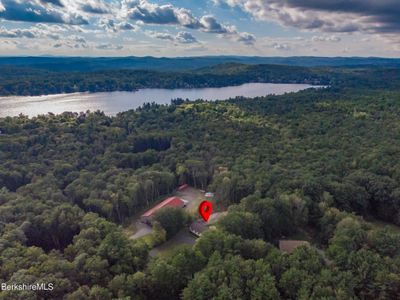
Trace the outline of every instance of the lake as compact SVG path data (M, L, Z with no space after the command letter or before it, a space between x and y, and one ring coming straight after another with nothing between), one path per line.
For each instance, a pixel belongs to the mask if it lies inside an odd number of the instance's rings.
M89 110L94 111L99 110L103 111L108 115L116 115L117 113L137 108L148 102L155 102L159 104L169 104L171 100L179 98L193 100L202 99L211 101L220 100L224 100L238 96L251 97L270 95L274 94L279 95L286 93L298 91L313 87L313 86L305 84L282 84L260 83L249 83L238 86L233 86L218 88L176 89L143 89L133 92L80 93L51 95L41 96L22 96L0 97L0 117L11 116L17 116L21 113L30 117L51 112L57 114L67 111L80 112Z

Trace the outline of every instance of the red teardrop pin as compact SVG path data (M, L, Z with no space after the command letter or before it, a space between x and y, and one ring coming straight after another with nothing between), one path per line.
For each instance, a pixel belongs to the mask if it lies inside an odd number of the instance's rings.
M203 219L207 222L212 212L213 206L211 202L207 201L203 201L199 206L199 212Z

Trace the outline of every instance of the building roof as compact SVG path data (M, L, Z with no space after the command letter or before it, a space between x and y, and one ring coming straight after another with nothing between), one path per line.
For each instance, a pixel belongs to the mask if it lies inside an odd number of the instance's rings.
M296 248L305 245L303 246L308 246L310 245L308 241L296 240L280 240L279 243L279 247L280 251L288 253L292 253Z
M202 220L197 220L193 222L192 223L189 228L191 232L198 236L199 236L205 231L208 229L206 222Z
M164 207L182 207L186 204L185 203L181 198L177 197L170 197L144 213L142 216L143 217L148 217L152 216L155 212Z

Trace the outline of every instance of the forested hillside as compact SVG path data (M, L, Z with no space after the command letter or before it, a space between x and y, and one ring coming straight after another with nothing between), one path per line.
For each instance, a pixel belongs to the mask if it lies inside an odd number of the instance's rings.
M178 71L130 70L122 69L98 71L66 72L57 72L39 69L13 66L0 68L0 96L21 95L38 95L83 92L133 91L144 88L191 88L220 87L245 84L250 82L269 83L300 83L316 85L330 85L335 87L394 88L400 88L400 68L366 67L339 67L316 67L312 68L297 66L271 65L250 65L234 63L228 63L220 65L187 71Z
M397 299L400 295L400 184L400 92L387 83L369 76L383 71L372 69L366 76L366 84L356 88L356 81L322 90L307 90L299 93L250 99L238 98L223 102L185 102L178 99L168 106L150 105L109 118L100 112L52 114L30 118L23 116L0 119L0 276L1 282L55 282L55 290L51 292L13 291L0 293L0 299L243 299ZM193 247L184 246L168 257L149 257L149 246L141 241L128 240L120 225L183 183L213 191L220 206L228 208L228 214L217 223L216 229L203 234ZM282 253L276 248L278 239L306 233L314 246L297 248L291 255ZM386 89L379 89L381 81Z

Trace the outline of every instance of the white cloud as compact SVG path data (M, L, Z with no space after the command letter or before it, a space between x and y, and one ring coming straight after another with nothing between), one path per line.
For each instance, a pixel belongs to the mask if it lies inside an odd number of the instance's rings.
M25 1L15 0L1 0L2 4L3 10L0 10L0 19L4 19L14 21L18 21L38 23L52 23L75 24L77 25L82 24L88 24L88 20L78 11L73 8L75 7L60 7L59 5L55 5L53 2L36 0Z
M202 31L212 33L223 34L232 33L236 31L236 29L235 28L231 26L227 26L220 23L214 17L210 15L205 15L207 16L203 16L200 20L200 26L202 30Z
M309 30L316 30L324 32L353 32L376 33L384 34L400 32L400 2L397 0L387 0L383 1L373 0L331 1L301 0L219 0L214 3L224 3L233 7L239 7L244 11L248 13L258 20L269 21L274 20L285 26Z
M175 38L176 41L183 44L189 44L198 43L198 40L190 33L188 32L184 32L182 31L178 33Z
M0 29L0 37L7 38L34 38L38 36L34 30L22 29L11 29L9 30L3 27L1 28Z
M172 41L174 40L174 36L168 33L164 32L162 32L148 31L147 33L150 37L164 40L168 40Z
M178 25L189 28L198 28L199 24L198 20L194 17L190 11L184 8L177 8L170 4L162 5L154 4L144 0L139 1L124 1L122 6L122 10L125 11L128 18L135 21L140 21L146 24L163 24Z
M150 3L146 0L124 0L122 4L122 10L126 12L126 16L131 20L145 24L168 25L177 25L186 28L199 30L208 33L223 35L229 38L234 37L236 41L242 42L248 45L253 44L256 40L255 36L245 32L240 32L233 26L224 24L220 22L212 15L207 15L197 18L188 9L176 7L170 4L161 5Z
M68 31L91 34L95 37L100 37L101 32L108 34L104 37L124 31L138 32L141 27L149 25L167 25L190 29L216 35L248 45L254 44L256 40L254 35L246 32L241 32L234 26L220 22L213 15L206 15L197 17L188 9L170 4L160 4L151 2L147 0L127 0L117 1L95 0L32 0L28 1L16 0L0 0L0 18L5 20L41 24L60 24L73 26ZM196 43L197 39L190 33L184 30L172 38L177 43ZM46 28L49 39L59 39L65 33L53 32ZM30 33L25 32L3 33L3 35L14 36L26 36ZM42 30L43 34L36 35L42 38L46 30ZM83 27L89 24L93 26Z
M123 49L123 45L116 45L109 43L103 43L98 45L97 44L96 49L103 50L119 50Z
M107 32L112 32L116 33L122 31L129 31L136 32L139 30L139 26L131 24L132 23L121 21L122 22L117 22L112 19L106 18L100 18L98 22L99 27L103 29Z
M256 41L256 37L252 34L245 32L239 32L235 26L223 24L217 21L215 17L210 15L206 15L200 19L201 31L209 33L213 33L221 35L242 43L246 45L253 45Z
M111 12L112 10L111 6L101 0L85 0L83 1L78 1L80 6L80 7L84 12L94 14L106 14Z
M333 36L314 36L310 39L314 42L340 42L341 40L341 38L335 35L331 35Z
M291 47L289 45L285 44L278 43L274 43L270 46L273 46L271 47L277 50L282 50L287 51L291 49Z
M171 34L166 32L162 32L148 31L147 33L150 37L159 39L163 40L167 40L178 43L183 44L188 44L199 43L197 39L190 33L185 31L178 32L175 36Z
M241 32L243 33L239 33L237 39L238 41L243 43L247 45L253 45L256 41L256 39L254 35L246 32Z
M4 27L0 27L0 37L7 38L27 38L48 39L57 40L61 38L61 34L64 34L67 30L59 25L55 25L51 26L44 24L38 24L28 29L7 29Z

